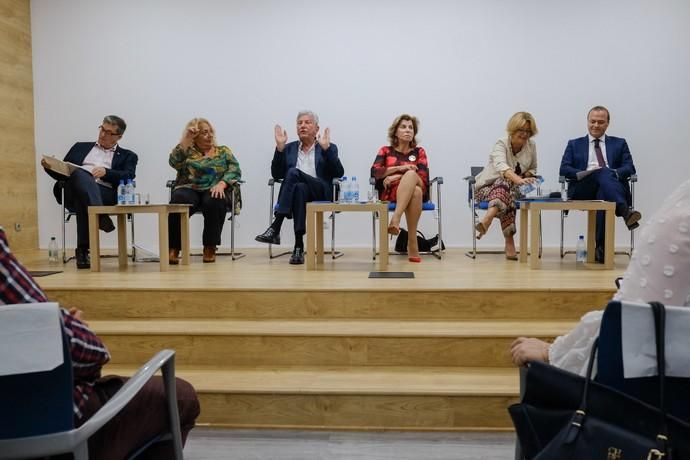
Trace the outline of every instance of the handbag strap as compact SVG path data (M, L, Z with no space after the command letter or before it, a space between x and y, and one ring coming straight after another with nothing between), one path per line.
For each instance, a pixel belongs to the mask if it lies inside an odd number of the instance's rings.
M662 419L660 424L661 428L661 436L663 436L663 441L667 440L666 436L668 432L666 412L665 389L665 328L666 316L665 307L661 302L649 302L654 316L655 335L658 379L659 383L659 408Z

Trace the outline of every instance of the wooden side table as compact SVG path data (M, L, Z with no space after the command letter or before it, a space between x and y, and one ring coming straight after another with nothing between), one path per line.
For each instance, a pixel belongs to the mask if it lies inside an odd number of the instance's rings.
M117 219L119 268L122 270L127 268L127 251L126 218L127 214L153 213L158 215L160 263L160 272L167 271L169 263L168 216L172 213L179 213L180 217L182 252L181 264L185 265L189 264L190 243L189 238L189 210L192 205L184 204L150 204L142 205L89 206L88 210L89 224L89 237L91 256L91 271L100 272L100 235L98 221L99 215L116 215Z
M587 211L588 215L587 226L587 262L588 268L614 269L615 221L615 203L603 201L575 200L568 201L554 200L520 200L520 244L519 261L523 263L527 262L528 244L528 224L530 220L529 231L530 268L535 269L540 268L540 261L538 252L539 242L539 236L541 232L541 221L539 217L541 211L555 211L572 210ZM604 264L595 264L596 211L605 211L605 251Z
M307 247L305 253L307 270L316 270L318 265L323 265L324 261L323 228L323 212L379 212L379 248L380 256L378 260L378 266L381 271L386 270L388 263L388 206L388 202L366 203L345 203L323 202L309 202L306 209L307 219L306 235L307 239Z

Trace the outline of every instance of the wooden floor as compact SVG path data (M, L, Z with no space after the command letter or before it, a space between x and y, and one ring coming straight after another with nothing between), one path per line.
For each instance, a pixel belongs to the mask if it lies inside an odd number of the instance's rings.
M178 374L196 386L202 405L200 424L214 427L373 430L508 430L511 426L506 407L518 399L517 373L508 356L509 343L520 334L550 339L567 331L586 311L602 307L614 292L613 280L623 272L628 257L617 255L615 270L578 269L572 255L562 261L555 251L545 251L542 270L534 270L498 255L484 255L469 260L461 249L450 249L442 261L426 255L421 264L410 264L404 256L391 256L390 271L414 271L415 279L368 279L368 273L376 269L369 250L347 248L345 256L334 261L329 258L321 271L307 272L303 266L290 266L286 257L269 260L266 250L253 249L241 260L219 257L216 264L202 264L200 258L193 258L191 266L176 266L161 274L156 263L136 263L119 272L116 259L102 259L102 273L75 269L74 262L50 267L45 254L37 251L17 254L31 270L59 269L63 273L36 278L52 300L84 310L91 326L106 342L113 356L106 373L128 374L160 348L176 349Z
M217 430L204 428L192 430L184 452L187 460L282 460L489 460L505 460L513 458L515 437L512 433L435 433L371 432L365 433L345 432L281 430Z

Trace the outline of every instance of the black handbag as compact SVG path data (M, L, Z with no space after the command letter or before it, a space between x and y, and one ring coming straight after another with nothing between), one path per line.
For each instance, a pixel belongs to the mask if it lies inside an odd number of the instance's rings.
M665 385L665 309L661 303L651 303L655 324L660 407L657 408L608 386L593 381L591 377L598 341L593 346L586 378L539 362L531 363L526 376L525 394L521 403L512 405L509 409L525 458L530 459L653 459L677 460L690 459L690 424L667 414L664 397Z
M439 236L438 234L428 240L421 231L417 230L417 236L418 248L420 252L432 252L433 248L439 244ZM400 231L396 239L395 246L395 251L401 253L407 253L408 236L408 232L405 228L400 228ZM442 249L445 249L445 245L441 241Z

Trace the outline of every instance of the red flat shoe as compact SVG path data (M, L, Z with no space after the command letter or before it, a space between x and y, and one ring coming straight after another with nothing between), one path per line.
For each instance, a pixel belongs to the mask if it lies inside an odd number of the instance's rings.
M409 262L417 263L421 263L421 257L415 257L411 256L409 257L408 258Z

